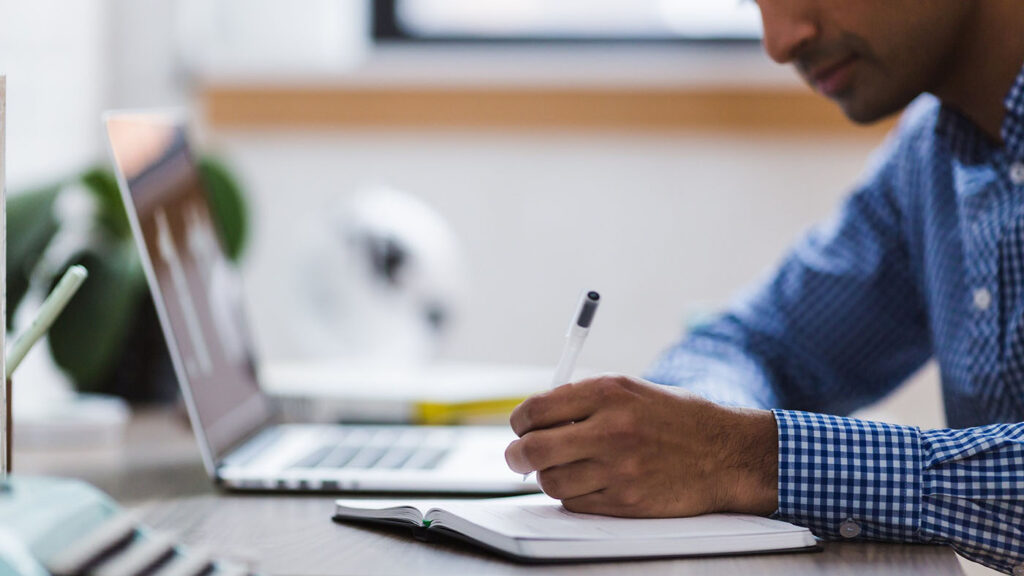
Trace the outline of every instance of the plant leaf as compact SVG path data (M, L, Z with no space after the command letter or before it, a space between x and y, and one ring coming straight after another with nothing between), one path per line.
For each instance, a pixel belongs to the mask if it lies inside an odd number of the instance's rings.
M226 254L233 261L237 262L242 255L248 231L248 216L244 199L238 183L223 163L212 157L204 157L199 160L198 167L206 190L212 216L218 227L221 240Z
M72 378L80 391L99 391L110 377L117 363L132 324L132 315L144 293L145 285L132 243L123 243L120 250L110 250L104 253L82 252L67 265L82 264L89 270L89 277L49 331L49 344L54 359Z
M7 199L7 309L13 312L21 301L28 289L31 274L47 246L58 230L57 222L53 215L53 204L61 188L60 184L42 189L9 195ZM10 329L13 313L8 315L7 328Z
M132 233L116 179L111 170L101 167L94 167L84 173L81 177L82 183L95 195L99 208L99 224L113 236L119 239L130 239Z

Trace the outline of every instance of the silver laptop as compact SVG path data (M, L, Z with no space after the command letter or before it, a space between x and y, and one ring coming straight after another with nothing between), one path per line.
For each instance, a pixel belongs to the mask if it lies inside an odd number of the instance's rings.
M116 112L105 115L105 124L120 188L170 353L208 473L222 487L241 490L364 491L454 493L518 493L538 491L536 483L510 471L503 460L504 449L514 437L509 427L456 427L275 424L270 403L258 386L248 332L244 325L239 281L221 247L181 116L163 112Z

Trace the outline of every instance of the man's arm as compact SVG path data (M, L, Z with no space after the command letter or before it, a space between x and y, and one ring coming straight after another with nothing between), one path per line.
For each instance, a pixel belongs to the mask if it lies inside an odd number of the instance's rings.
M901 157L900 139L893 139L876 154L877 161L864 180L830 221L810 231L785 257L776 271L754 291L737 301L719 319L699 328L662 355L645 377L653 382L685 387L720 403L768 408L778 407L845 415L885 395L924 363L932 353L925 306L910 254L904 205L912 194L898 181L907 161Z
M569 384L528 399L513 412L510 423L520 437L505 450L510 468L521 473L536 471L542 489L572 511L630 517L674 517L716 512L734 512L769 515L807 527L823 538L946 544L972 560L1008 573L1024 563L1024 423L995 425L961 430L930 430L804 412L724 407L679 388L654 385L624 376L604 376Z

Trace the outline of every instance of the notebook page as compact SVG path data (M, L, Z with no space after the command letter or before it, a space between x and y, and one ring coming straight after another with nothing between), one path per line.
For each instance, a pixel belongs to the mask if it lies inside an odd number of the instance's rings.
M754 536L805 531L805 529L786 523L755 516L728 514L715 514L689 518L637 519L573 513L564 509L558 501L541 494L520 497L459 502L446 502L441 508L455 516L505 536L524 539L579 540L679 539L724 536Z
M370 499L351 498L335 500L335 514L341 517L371 519L401 519L420 525L424 512L434 507L442 506L449 501L444 500L390 499Z

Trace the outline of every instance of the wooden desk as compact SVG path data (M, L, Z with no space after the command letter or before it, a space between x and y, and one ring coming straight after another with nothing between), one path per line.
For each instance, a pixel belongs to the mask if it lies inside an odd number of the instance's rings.
M206 495L145 506L142 517L154 527L178 532L185 542L198 543L234 558L251 561L268 574L303 574L309 576L335 574L417 574L426 570L439 574L580 574L613 575L640 572L651 575L712 574L844 575L899 574L962 575L954 553L941 547L850 543L829 543L821 553L642 561L638 562L531 566L512 563L457 543L417 542L403 532L335 524L329 520L333 505L329 497L236 496Z
M581 574L616 575L639 572L652 575L715 574L843 575L896 574L962 575L955 553L944 547L857 543L826 543L821 553L642 561L638 562L532 566L515 564L458 543L415 541L404 532L341 525L332 522L333 496L306 496L234 495L215 492L207 480L186 424L179 417L163 412L148 412L133 419L121 454L92 463L86 454L71 460L38 451L15 455L23 473L56 473L83 478L93 483L141 514L143 521L156 528L178 535L184 543L195 545L232 559L245 561L266 574L326 575L330 574L405 575L429 571L444 574Z

